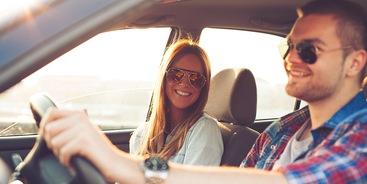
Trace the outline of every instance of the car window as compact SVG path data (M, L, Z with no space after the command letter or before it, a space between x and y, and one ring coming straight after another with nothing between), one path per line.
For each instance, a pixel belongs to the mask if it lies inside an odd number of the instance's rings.
M150 29L142 29L120 30L103 33L98 35L60 57L22 81L12 88L0 94L0 136L36 134L37 130L28 103L30 96L38 92L43 92L52 96L60 108L75 110L85 110L94 122L104 130L133 128L145 121L155 80L160 62L171 30L170 28L154 28ZM284 88L286 77L281 59L277 50L278 43L284 38L272 35L247 31L207 28L202 31L200 43L207 52L211 60L213 76L222 69L233 67L242 67L250 69L256 78L258 94L258 102L257 119L276 118L293 110L294 99L286 95Z
M102 33L96 36L50 63L16 85L0 95L0 136L36 134L37 130L28 103L30 96L38 92L42 92L51 95L59 107L72 110L86 110L91 119L104 130L131 128L145 121L153 88L153 82L155 81L161 59L171 30L170 28L153 28L151 29L143 29L121 30Z
M248 31L210 28L205 28L202 33L200 40L200 44L207 52L211 61L212 69L212 77L221 70L225 68L247 68L251 70L254 75L256 81L258 98L257 101L257 114L256 119L262 119L277 118L292 111L295 99L288 96L284 89L287 79L283 66L283 62L278 52L278 45L280 41L285 39L285 38L273 35Z

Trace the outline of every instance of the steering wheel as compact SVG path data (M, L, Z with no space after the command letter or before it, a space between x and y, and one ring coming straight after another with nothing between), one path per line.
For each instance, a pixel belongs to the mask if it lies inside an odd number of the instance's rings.
M34 146L23 162L18 165L12 175L11 181L19 180L28 184L57 184L61 183L66 184L107 184L102 175L95 166L91 164L88 160L80 156L75 156L71 158L71 164L75 171L75 175L67 168L60 164L60 163L53 153L47 146L42 136L38 136ZM45 94L37 93L30 98L30 106L38 127L43 116L49 107L56 107L55 103Z

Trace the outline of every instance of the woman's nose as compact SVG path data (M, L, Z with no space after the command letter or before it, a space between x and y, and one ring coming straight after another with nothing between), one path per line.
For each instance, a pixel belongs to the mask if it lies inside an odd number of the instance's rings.
M179 82L179 84L189 84L189 75L185 73L183 77Z

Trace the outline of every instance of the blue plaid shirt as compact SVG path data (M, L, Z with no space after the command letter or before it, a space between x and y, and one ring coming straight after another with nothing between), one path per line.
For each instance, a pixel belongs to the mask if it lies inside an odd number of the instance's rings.
M307 151L303 154L293 163L280 168L279 170L284 173L287 178L289 183L367 183L367 103L362 92L361 92L319 128L312 130L313 142L309 147ZM295 133L309 117L308 107L305 107L300 110L285 116L276 121L265 130L258 139L246 158L241 165L243 167L253 167L267 170L271 170L275 162L280 156L288 142Z

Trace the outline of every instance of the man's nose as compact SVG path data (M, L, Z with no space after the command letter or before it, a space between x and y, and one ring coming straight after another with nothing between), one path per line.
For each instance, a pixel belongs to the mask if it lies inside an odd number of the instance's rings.
M294 48L290 49L292 48L290 48L289 52L285 59L285 62L290 63L303 63L303 61L300 57L296 49Z

